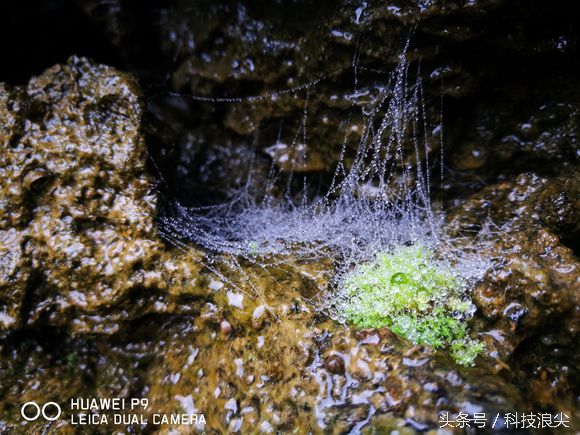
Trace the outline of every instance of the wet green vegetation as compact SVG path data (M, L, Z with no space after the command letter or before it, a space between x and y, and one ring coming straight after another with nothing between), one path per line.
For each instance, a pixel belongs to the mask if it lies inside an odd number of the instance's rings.
M474 358L484 350L483 343L470 339L466 323L475 308L465 290L465 282L453 272L452 268L436 261L433 252L427 247L420 245L396 248L392 253L378 253L374 261L358 266L344 278L343 286L349 299L342 308L348 320L363 328L375 328L386 327L415 344L423 344L436 348L448 346L455 361L462 365L473 365Z

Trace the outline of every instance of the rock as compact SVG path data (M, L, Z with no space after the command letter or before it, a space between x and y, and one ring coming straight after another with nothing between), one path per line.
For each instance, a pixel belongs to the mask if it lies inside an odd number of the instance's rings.
M563 410L570 415L574 414L574 401L571 386L578 375L573 361L578 358L576 348L569 345L578 338L580 283L580 265L574 251L564 244L575 240L571 235L577 234L577 220L572 217L578 213L577 190L579 186L577 173L573 172L554 178L541 177L533 173L522 174L513 181L490 186L462 202L449 213L448 220L452 235L462 235L466 246L476 246L480 255L491 260L490 266L472 291L472 297L478 309L475 324L481 338L485 339L489 355L498 361L497 370L504 371L510 366L527 390L530 399L542 406ZM478 232L480 237L479 242L472 236Z
M150 104L157 116L179 130L176 158L184 175L206 190L208 178L219 195L228 195L228 187L239 186L247 176L234 161L254 158L256 177L266 179L271 162L283 172L294 170L328 184L346 137L348 157L354 153L364 129L360 108L374 99L386 81L409 37L410 84L420 67L429 122L428 139L433 161L438 160L442 133L445 146L444 164L450 163L455 175L470 192L482 187L481 181L495 183L500 176L513 175L531 169L543 172L578 162L576 139L580 131L578 80L578 63L569 61L578 52L578 40L574 31L579 9L571 3L553 7L545 2L536 2L532 8L524 0L395 2L386 6L381 2L369 1L363 4L347 1L330 4L299 1L273 6L250 0L221 3L181 0L160 6L135 5L117 0L79 0L84 12L102 29L123 56L143 71L143 59L150 59L146 74L156 71L159 82L168 75L169 95L156 92ZM157 54L154 60L146 56L148 50ZM195 169L204 166L203 175Z
M462 370L417 349L411 355L405 344L387 341L377 346L360 346L350 330L338 327L330 322L314 323L303 313L283 314L278 311L279 321L267 326L265 344L260 348L251 344L250 338L254 333L249 320L241 327L240 335L229 341L213 341L194 333L183 335L183 324L176 324L165 338L169 351L155 360L146 376L151 407L166 412L179 412L181 406L173 398L194 391L196 408L212 416L211 428L227 428L240 414L227 412L226 404L234 399L238 410L248 409L260 404L260 418L269 421L275 430L283 431L292 426L302 431L320 431L323 427L350 430L371 416L370 405L375 402L379 414L389 410L399 416L415 420L428 428L436 428L439 411L458 412L467 402L476 409L499 412L500 405L509 409L530 406L506 380L485 370ZM338 353L348 362L339 371L327 365ZM180 373L178 383L157 382L168 373ZM257 423L258 419L244 419L241 428L242 432ZM199 317L194 320L195 330L206 330ZM190 348L195 350L196 358L192 364L188 364ZM406 359L423 362L418 366L405 363ZM239 376L238 360L243 362L243 375ZM255 380L248 385L248 376ZM220 392L216 399L215 390Z
M154 221L156 205L152 179L146 172L146 148L141 130L142 104L140 91L133 78L110 67L95 64L83 58L72 57L66 64L51 68L22 87L0 86L0 112L2 159L0 166L0 249L7 254L2 256L0 288L0 328L44 322L54 325L72 325L73 329L100 332L116 330L115 322L143 314L153 304L137 302L154 298L169 288L168 293L193 292L196 287L198 265L182 255L178 267L157 235ZM109 312L114 320L110 326L104 320ZM126 309L120 301L136 301Z
M580 202L568 198L577 198L578 181L577 172L552 179L544 178L532 173L523 174L513 181L491 186L463 202L448 214L449 227L452 235L459 235L469 231L481 232L486 240L481 247L481 253L493 262L481 283L477 285L473 293L480 312L496 324L513 339L522 340L542 326L567 313L572 313L577 305L580 286L580 266L571 249L562 244L559 234L569 237L577 233L575 215L579 209ZM511 334L516 330L522 333L515 335ZM563 205L554 207L554 203Z
M220 324L220 335L221 333L222 337L227 338L230 334L232 330L231 324L226 320L223 320Z
M28 282L30 278L30 261L23 251L23 233L13 228L0 231L0 329L8 329L19 325L21 312Z
M389 413L405 431L418 427L436 430L440 411L455 413L467 407L488 413L516 409L534 410L533 404L505 377L483 361L474 369L455 365L445 353L411 345L387 331L357 331L332 321L310 309L288 309L300 296L299 290L277 284L277 277L256 266L245 269L243 274L232 276L228 285L236 285L243 291L251 290L242 308L228 305L226 294L216 293L215 305L202 300L190 301L190 313L170 316L157 315L122 323L118 332L109 336L89 335L84 338L69 339L64 331L55 331L52 341L65 340L61 351L49 362L50 347L39 342L34 334L27 338L27 346L4 342L3 355L9 352L18 356L13 362L1 358L0 373L5 374L1 386L10 393L10 401L53 399L62 403L77 395L117 396L129 390L132 396L149 398L146 418L151 419L153 413L181 413L188 410L204 413L208 422L205 429L225 430L233 426L244 432L267 420L273 431L299 430L317 432L339 428L348 431L364 427L376 417ZM253 318L256 309L267 303L272 320L256 331ZM19 409L7 407L3 417L11 428L19 419ZM27 364L30 368L24 386L13 374ZM65 372L66 389L56 393L44 387L58 384ZM219 331L224 322L235 326L235 334L220 335ZM66 354L71 349L80 349L78 358L70 361ZM161 430L179 429L179 425L162 425ZM90 381L86 384L80 374L87 370ZM110 423L105 429L111 431L120 429ZM29 386L40 381L33 395ZM252 287L243 277L253 275ZM42 430L44 422L37 422L34 428ZM1 399L0 409L6 405L8 399ZM48 367L35 372L33 367ZM382 419L376 426L386 424Z
M336 374L343 374L344 372L344 361L340 356L336 355L330 355L326 360L324 365L327 370L331 373Z

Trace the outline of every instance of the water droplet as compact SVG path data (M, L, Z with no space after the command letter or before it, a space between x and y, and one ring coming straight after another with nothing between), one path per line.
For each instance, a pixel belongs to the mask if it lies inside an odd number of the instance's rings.
M409 280L406 274L401 272L392 275L391 280L391 284L395 285L396 284L406 284L410 281Z

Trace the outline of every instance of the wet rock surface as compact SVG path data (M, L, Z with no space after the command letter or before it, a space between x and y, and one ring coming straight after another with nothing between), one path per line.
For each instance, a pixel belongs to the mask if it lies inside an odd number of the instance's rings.
M3 330L38 323L94 332L110 332L118 327L117 322L132 317L147 309L171 281L182 278L173 274L171 260L157 236L154 221L156 202L152 181L146 170L146 147L141 131L142 105L139 88L131 77L112 68L92 63L85 59L72 57L67 64L55 66L29 82L27 86L12 88L3 86L1 96L2 135L1 200L0 218L2 259L2 306L0 316ZM195 282L197 267L193 260L191 265L180 269L179 274Z
M218 3L181 0L168 5L144 8L122 1L81 0L78 5L98 24L127 60L141 71L146 50L156 50L157 58L146 70L158 74L149 103L154 114L180 131L177 150L173 162L183 176L191 186L204 188L211 179L219 196L224 194L222 186L238 185L247 174L231 161L253 158L265 178L271 162L283 171L293 170L323 178L334 168L347 134L349 152L354 154L364 127L359 108L376 97L409 38L408 56L417 62L408 71L414 77L419 69L425 86L424 99L432 121L429 145L436 160L442 135L454 183L446 186L454 194L479 189L485 184L532 169L553 176L553 166L578 164L578 105L578 8L568 1L554 8L542 1L466 1L323 2L297 1L269 7L254 1ZM196 201L195 195L183 194L184 199ZM134 34L149 35L142 43Z
M427 348L411 346L386 330L349 330L318 315L309 304L294 293L274 286L273 278L265 276L257 280L259 295L245 293L241 306L233 306L225 294L217 291L210 298L212 302L198 302L192 306L192 315L150 318L135 323L106 341L94 337L66 339L63 349L46 360L49 345L36 342L33 336L15 336L19 344L7 341L3 352L11 351L15 360L1 367L3 374L17 376L19 381L5 387L5 394L20 400L54 399L85 394L110 396L130 394L149 398L152 412L178 413L184 411L202 410L208 416L205 429L213 432L259 430L263 432L291 430L321 432L325 430L347 432L375 424L373 418L380 415L377 426L388 424L407 430L434 428L439 410L457 412L467 406L487 412L501 412L502 407L531 406L516 388L503 378L484 368L467 369L456 366L446 355L436 355ZM4 413L16 421L19 409L6 400L2 402ZM67 377L59 394L45 389L57 382L59 376ZM188 426L162 425L158 428L162 433L172 427L188 432ZM226 321L232 326L228 336L221 335L221 326ZM58 425L60 430L74 429L63 422ZM263 323L255 323L256 316L265 316ZM63 339L57 330L51 340ZM31 387L35 384L43 386L38 390Z
M386 330L356 330L343 327L316 312L310 302L288 288L281 278L291 279L300 269L273 276L258 268L248 267L245 272L253 277L252 286L243 281L224 284L214 280L206 300L191 303L190 314L150 316L137 320L107 339L91 336L67 337L62 331L52 330L48 343L42 343L32 334L14 335L3 343L3 355L11 354L14 360L3 359L2 377L19 381L3 385L4 397L11 398L0 402L8 422L17 421L19 409L10 403L28 400L55 400L86 395L147 397L151 404L146 417L151 421L154 413L205 412L207 424L196 428L213 432L260 431L334 432L400 430L404 433L436 429L439 412L485 412L489 415L504 414L506 410L558 410L573 415L573 367L558 371L571 360L551 351L544 357L522 358L527 347L519 346L516 362L493 349L506 342L516 346L521 341L517 334L501 331L493 324L493 331L479 330L491 350L474 368L459 367L443 352L412 345ZM570 346L573 340L568 331L534 336L544 346ZM162 434L174 429L188 433L192 426L160 424L157 428ZM558 400L546 396L546 384L553 381L557 377L557 388L549 387ZM65 433L76 429L61 421L56 428ZM51 352L50 344L62 342L61 351ZM530 370L543 371L547 374L530 377ZM58 393L49 388L56 383L61 387ZM134 423L131 430L142 431L143 427ZM103 433L116 427L110 425L102 428Z
M494 258L482 281L474 287L472 295L478 308L480 335L486 337L490 356L501 362L496 368L501 371L507 362L531 398L542 408L549 403L577 414L578 405L575 398L578 382L578 352L568 346L578 340L580 279L578 258L574 251L565 244L576 230L578 211L578 172L571 172L552 179L529 173L520 174L515 180L488 187L474 195L449 214L448 218L455 235L487 231L491 240L481 254ZM554 203L563 204L554 208Z
M70 397L147 397L150 403L149 421L154 412L204 412L206 427L170 425L104 425L95 431L130 430L137 432L260 432L367 433L436 431L440 413L566 412L578 431L579 364L578 341L580 278L579 248L578 95L577 8L517 1L357 3L326 4L295 2L274 7L255 2L227 3L178 1L154 7L120 1L81 0L78 8L104 33L126 67L144 81L169 79L163 86L149 86L146 99L132 76L78 56L51 68L22 86L0 84L0 431L79 433L68 421L22 425L19 404L32 400L61 402L66 413ZM459 247L478 247L490 266L471 291L477 310L470 327L488 348L474 368L459 367L443 352L413 345L385 330L358 330L333 322L311 302L319 290L332 291L323 277L332 273L332 265L288 262L285 267L266 271L246 263L230 269L226 260L203 269L203 253L188 245L185 253L159 239L155 223L161 200L148 155L159 165L172 195L192 200L228 197L234 187L245 184L250 160L257 175L267 176L271 167L319 177L326 185L344 143L347 124L349 148L356 145L362 129L359 106L371 100L397 60L411 29L415 28L408 55L420 63L425 82L425 102L434 120L430 137L436 178L441 133L445 141L444 162L449 169L444 188L445 227ZM438 125L440 108L444 113L444 132Z

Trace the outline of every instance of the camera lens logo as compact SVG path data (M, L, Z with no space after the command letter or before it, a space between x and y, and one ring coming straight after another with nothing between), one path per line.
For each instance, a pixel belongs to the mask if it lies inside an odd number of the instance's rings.
M60 417L61 413L61 409L59 405L55 402L47 402L41 408L37 403L33 401L29 401L22 405L21 410L21 414L24 419L28 421L34 421L38 419L41 414L43 418L48 421L54 421Z

